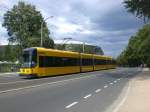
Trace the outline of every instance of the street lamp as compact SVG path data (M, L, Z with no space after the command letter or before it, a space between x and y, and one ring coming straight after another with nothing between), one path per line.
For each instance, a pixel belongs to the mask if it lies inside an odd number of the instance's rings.
M50 16L48 17L41 22L41 48L43 45L43 23L47 20L51 18L53 18L53 16Z
M66 38L63 38L64 42L63 40L63 44L68 43L66 42L73 39L70 37Z
M85 50L85 42L81 42L84 44L82 44L82 48L83 52L82 50L83 54Z
M70 40L72 40L72 38L70 37L66 37L68 38L63 38L63 44L62 45L64 50L66 50L66 48L65 44Z
M67 38L63 38L64 42L63 40L63 45L65 45L65 43L66 43L70 40L75 40L73 38L69 37ZM82 51L84 54L85 50L85 42L82 42ZM65 42L65 40L66 40L66 41Z

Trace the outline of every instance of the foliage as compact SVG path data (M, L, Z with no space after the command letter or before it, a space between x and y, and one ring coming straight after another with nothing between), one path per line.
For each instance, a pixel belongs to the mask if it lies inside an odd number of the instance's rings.
M130 12L134 14L138 17L144 19L144 22L148 22L149 21L150 23L150 0L125 0L124 2L125 6L128 10Z
M138 31L135 36L132 36L129 41L127 48L122 52L118 58L118 63L122 65L134 66L138 66L142 64L145 64L150 67L150 24L146 24L148 25L144 25L143 28Z
M43 46L46 47L53 47L54 43L52 39L49 38L49 32L45 22L40 12L36 10L35 6L29 5L31 4L26 4L23 2L18 2L18 4L13 6L13 8L5 13L4 15L4 19L3 26L7 29L9 37L9 39L8 39L10 43L14 43L20 46L22 50L23 49L29 47L40 46L40 40L41 22L45 23L43 25Z
M9 61L13 60L13 58L15 57L14 54L13 48L12 50L9 44L8 46L6 46L4 53L5 60Z
M0 46L0 53L1 53L0 57L0 61L10 61L15 62L18 58L16 57L19 57L17 53L20 52L18 50L18 46L16 45L3 45L5 46Z
M20 65L18 64L14 64L10 63L12 64L8 63L2 63L4 64L0 64L0 73L3 72L12 72L12 69L10 68L13 68L13 72L18 72L20 67Z

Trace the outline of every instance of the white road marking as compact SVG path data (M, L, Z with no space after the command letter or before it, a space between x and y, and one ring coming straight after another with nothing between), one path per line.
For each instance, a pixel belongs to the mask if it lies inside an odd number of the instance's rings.
M113 85L113 83L108 83L111 85Z
M86 99L92 96L92 94L88 94L90 95L87 95L83 98Z
M74 102L72 103L65 107L68 108L69 108L77 104L79 102Z
M101 91L101 89L97 89L95 92L97 93Z
M0 94L3 93L14 91L16 91L26 89L38 87L41 87L42 86L54 84L67 82L75 80L80 79L91 77L93 76L83 76L85 77L81 76L83 77L71 79L59 81L54 82L46 83L41 84L32 86L28 86L20 88L12 89L8 90L0 91Z
M121 79L116 79L119 81Z
M105 85L104 88L107 88L109 86Z
M121 107L125 102L127 98L130 91L131 87L129 86L124 97L120 103L118 105L113 111L114 112L119 112L119 110Z
M13 84L21 82L21 83L26 82L31 82L39 79L35 79L33 80L29 80L21 81L17 81L5 83L0 83L0 84L4 84L2 85L7 84Z

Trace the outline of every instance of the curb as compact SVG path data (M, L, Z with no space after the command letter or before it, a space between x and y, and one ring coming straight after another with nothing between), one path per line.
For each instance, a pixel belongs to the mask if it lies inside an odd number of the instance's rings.
M120 108L124 103L125 102L130 90L131 86L131 81L133 80L129 80L129 82L127 82L125 86L122 90L120 94L116 100L112 103L113 104L109 106L104 112L118 112Z

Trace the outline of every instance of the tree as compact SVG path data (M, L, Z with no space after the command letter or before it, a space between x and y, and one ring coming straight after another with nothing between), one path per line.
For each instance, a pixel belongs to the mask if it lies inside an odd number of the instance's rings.
M18 2L18 4L13 6L13 8L5 13L4 15L4 19L3 26L7 29L9 37L8 39L10 43L14 43L20 46L22 50L23 49L29 47L41 46L40 45L40 36L41 26L41 22L43 22L43 45L44 47L53 48L54 43L52 39L50 38L49 37L49 31L45 22L40 12L36 10L35 6L29 5L31 4L26 4L23 2Z
M6 61L5 58L5 49L6 49L5 45L0 45L0 61Z
M118 58L118 63L122 65L134 66L138 66L142 64L142 65L145 64L149 67L150 67L150 25L148 24L146 25L144 25L143 28L138 31L135 36L132 36L129 41L127 48L122 52Z
M3 59L3 56L1 54L0 56L0 61L4 60Z
M130 12L134 14L138 17L143 19L145 23L150 22L150 0L125 0L124 2L125 6L128 10Z
M8 44L5 48L4 57L5 61L11 61L15 60L16 57L13 55L15 55L13 51L13 48L9 45Z

